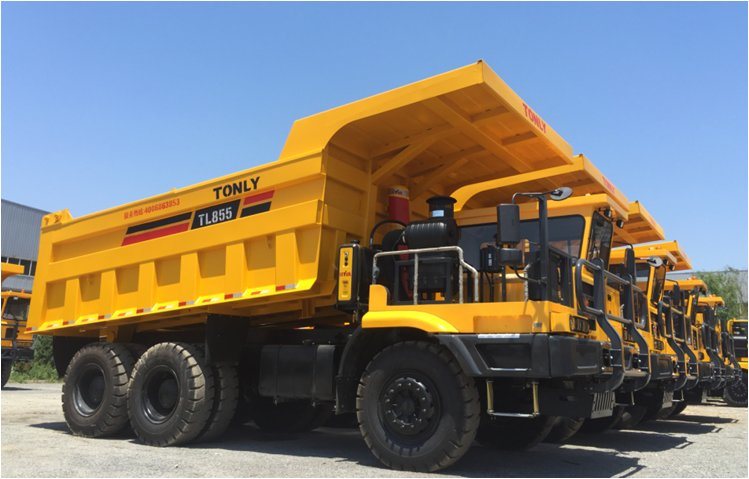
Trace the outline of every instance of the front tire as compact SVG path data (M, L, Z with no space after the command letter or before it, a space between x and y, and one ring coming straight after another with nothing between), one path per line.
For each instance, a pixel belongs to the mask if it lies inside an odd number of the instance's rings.
M507 450L521 450L530 449L546 439L555 424L557 417L543 415L532 418L490 417L483 415L477 437L478 442L484 446Z
M669 418L673 418L677 416L683 412L686 408L688 404L687 404L686 400L676 404L671 412L669 416Z
M448 467L460 459L469 448L475 437L480 417L480 404L478 392L473 380L465 374L452 356L444 347L426 342L408 341L389 346L374 357L363 374L357 392L357 416L361 433L372 453L386 466L401 470L433 472Z
M727 404L734 407L746 407L748 402L747 379L747 371L743 371L741 379L733 382L724 387L723 397Z
M618 422L614 427L616 429L630 429L634 428L643 421L649 409L645 405L635 404L636 405L628 406L625 408L620 420Z
M620 421L625 411L625 407L616 405L611 416L593 419L587 418L578 432L588 434L595 434L604 432L616 427Z
M576 434L581 428L585 422L585 418L576 418L558 417L554 423L546 438L542 441L549 443L555 443L560 444L566 442Z
M72 434L88 437L100 437L116 434L128 425L127 404L127 392L134 361L128 349L121 344L105 343L91 343L81 348L73 357L68 366L64 379L62 390L62 403L65 420Z
M211 368L207 365L200 349L186 343L160 343L147 350L135 365L128 393L128 411L132 427L141 442L155 446L172 446L187 443L198 437L205 428L212 413L214 402L214 392L213 375Z
M2 388L4 388L8 381L10 377L12 369L13 361L12 359L2 359L1 367L2 369Z

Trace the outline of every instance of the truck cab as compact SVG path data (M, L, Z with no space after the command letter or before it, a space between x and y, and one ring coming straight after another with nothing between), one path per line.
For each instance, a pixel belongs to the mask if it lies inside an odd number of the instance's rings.
M2 331L1 335L2 341L2 388L6 384L10 377L13 365L18 361L28 361L33 359L32 336L26 332L26 326L28 311L31 295L24 291L8 291L1 292L2 298ZM23 274L24 266L2 262L2 279L19 274Z

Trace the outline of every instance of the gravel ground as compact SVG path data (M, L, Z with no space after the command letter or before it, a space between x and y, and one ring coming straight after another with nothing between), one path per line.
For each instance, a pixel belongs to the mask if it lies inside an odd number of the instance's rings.
M425 476L429 474L411 474L382 468L369 452L356 430L324 428L307 434L277 436L264 434L249 425L231 429L222 440L213 444L176 448L153 448L138 444L131 435L105 439L87 439L73 436L68 433L60 408L60 384L10 384L2 393L2 452L0 474L4 477L125 477L226 476L321 477L382 477ZM747 410L728 407L716 402L708 405L690 406L678 420L651 422L637 430L609 432L593 436L579 435L563 446L543 444L528 452L500 452L475 445L457 465L439 474L472 477L502 476L541 477L599 477L622 476L673 477L747 477Z

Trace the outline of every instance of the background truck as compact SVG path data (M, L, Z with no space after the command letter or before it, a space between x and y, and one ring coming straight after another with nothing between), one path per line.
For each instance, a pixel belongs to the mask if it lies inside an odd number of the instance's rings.
M747 385L749 382L747 379L748 360L747 347L747 327L748 323L746 319L733 319L729 321L727 326L733 337L735 357L741 371L741 378L725 386L724 393L724 398L729 405L747 407Z
M634 296L634 270L624 278L606 270L615 227L623 230L629 219L629 206L613 185L596 194L568 189L549 178L548 168L576 166L571 147L483 62L472 65L296 121L276 162L75 219L65 210L44 217L28 331L52 336L57 372L65 376L62 399L66 422L75 435L110 436L130 423L141 442L160 447L219 437L241 404L261 429L280 431L311 430L333 414L356 413L362 435L375 456L391 468L434 471L458 461L476 437L486 445L508 448L528 447L545 438L558 417L595 418L613 414L616 391L629 376L643 374L631 365L619 330L637 336L635 311L604 294L611 286ZM539 189L501 188L492 181L522 175Z
M26 323L31 295L23 291L2 291L2 330L1 334L2 342L2 388L6 385L10 377L13 365L18 361L29 361L33 359L32 336L26 332ZM2 262L2 280L13 275L22 274L24 270L24 266Z

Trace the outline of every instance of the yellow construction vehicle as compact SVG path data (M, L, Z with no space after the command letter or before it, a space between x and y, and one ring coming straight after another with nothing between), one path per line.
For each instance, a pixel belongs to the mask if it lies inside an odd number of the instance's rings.
M9 379L14 364L18 361L28 361L33 359L32 336L25 331L27 316L31 295L23 291L2 291L2 331L1 335L2 341L2 387L4 387ZM8 277L24 273L24 266L2 262L2 281Z
M737 380L733 381L724 387L724 398L727 403L732 406L747 407L747 385L749 382L747 379L748 359L747 348L747 325L748 323L746 319L730 319L727 324L727 330L731 333L734 343L734 349L735 357L742 376Z
M527 447L545 438L559 417L594 418L612 415L616 392L626 381L643 381L650 373L631 360L636 352L649 361L630 299L619 309L619 295L606 295L611 289L632 299L638 289L633 280L607 271L613 235L628 234L629 202L585 158L573 155L571 147L483 62L478 63L296 121L276 162L75 219L66 209L44 217L28 331L52 336L56 367L64 378L62 402L66 422L73 433L86 436L108 436L130 424L143 444L167 446L217 438L229 423L240 397L249 399L255 424L266 430L295 431L313 428L332 414L356 413L366 444L382 463L398 469L436 471L457 461L475 439L496 447ZM575 184L577 193L550 179L549 168L580 168L581 163L595 179L597 194ZM635 338L639 351L623 344L621 330Z
M696 359L687 344L688 335L682 310L663 294L667 270L682 270L691 268L688 259L675 241L668 241L613 249L611 257L611 267L614 272L632 270L640 288L634 299L635 306L642 319L639 323L640 333L647 343L650 355L649 380L639 388L623 389L618 397L618 406L611 418L588 421L582 428L583 432L600 432L612 427L621 428L632 428L642 420L668 414L673 410L675 392L680 395L682 390L697 379ZM633 346L635 341L625 337Z
M589 196L604 195L610 197L622 210L627 209L626 222L620 219L613 231L613 243L626 244L662 240L664 236L662 229L639 202L630 202L584 155L577 155L571 164L503 178L494 179L463 187L455 191L456 207L461 207L478 198L488 195L496 202L511 201L514 191L536 191L545 188L560 187L565 184L575 184L575 190ZM629 304L628 297L640 298L641 292L635 287L633 291L613 278L635 278L633 270L620 269L615 277L601 279L600 284L605 283L606 311L611 317L610 327L591 328L591 335L603 342L608 342L611 336L621 337L621 346L613 347L621 357L620 361L624 364L624 376L620 385L615 390L618 400L630 402L632 392L643 388L649 383L651 366L648 344L641 332L648 322L642 317L633 324L621 317L631 317L640 305ZM571 437L582 427L587 433L603 430L618 422L620 408L615 409L617 415L598 415L594 418L561 416L557 417L544 440L548 442L563 442ZM594 276L583 268L581 275L585 280L582 288L578 288L582 295L578 302L588 305L595 294L592 287ZM590 309L582 308L587 310L584 314L595 320L596 314L590 314ZM561 243L560 247L570 251L570 245ZM607 262L606 253L601 259L605 266ZM669 374L673 370L669 361ZM491 239L484 235L483 241ZM624 307L630 309L624 314ZM527 430L527 424L523 428Z

